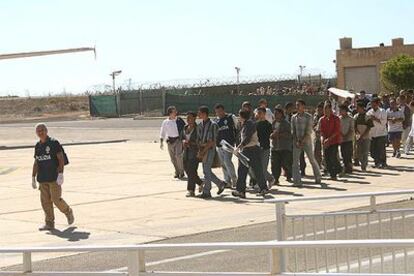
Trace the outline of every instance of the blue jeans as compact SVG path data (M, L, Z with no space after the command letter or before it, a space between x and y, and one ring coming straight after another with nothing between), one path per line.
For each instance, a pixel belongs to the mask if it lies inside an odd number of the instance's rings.
M237 181L237 176L236 174L234 165L232 161L232 156L233 154L227 151L226 151L221 147L217 147L217 152L222 163L222 169L224 177L224 179L226 183L235 185Z
M320 168L315 158L313 150L313 146L311 141L308 141L304 143L303 148L299 148L295 145L293 145L293 163L292 168L293 180L294 184L299 185L301 185L300 163L300 157L302 150L303 150L312 166L314 176L316 181L320 183L321 177L321 175Z
M216 154L215 148L209 149L206 157L202 164L204 176L204 184L203 193L207 193L206 194L210 193L212 187L211 182L215 183L219 188L222 187L223 183L217 176L213 173L212 168L213 163L215 154Z

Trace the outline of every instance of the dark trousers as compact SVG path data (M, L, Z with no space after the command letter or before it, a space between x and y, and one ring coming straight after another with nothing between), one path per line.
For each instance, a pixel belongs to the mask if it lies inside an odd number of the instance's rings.
M314 155L317 162L320 167L322 167L322 147L320 139L320 137L318 138L316 138L314 144Z
M302 151L300 155L300 172L302 176L305 176L306 164L304 151L302 149ZM292 157L293 159L293 154Z
M342 168L338 158L338 144L334 145L330 145L329 147L324 148L324 155L326 163L327 169L331 177L336 177L338 173L342 172Z
M352 173L352 164L353 146L353 142L351 141L348 141L341 143L341 154L343 161L344 167L344 171L347 173Z
M292 177L292 164L293 160L292 151L284 150L281 150L277 151L272 151L271 154L271 168L272 174L276 181L277 182L278 181L281 174L281 168L282 170L282 167L286 174L286 179L291 179Z
M243 148L242 152L246 157L250 159L249 164L251 168L254 175L256 181L261 190L266 189L266 183L264 177L262 163L262 159L260 155L262 150L257 146ZM246 180L249 170L249 168L245 166L239 161L238 170L238 174L237 185L236 189L240 192L245 192L246 188Z
M187 182L187 190L195 192L195 188L196 184L201 185L202 181L198 175L198 171L199 161L195 158L184 158L184 168L186 173L188 177Z
M386 165L386 150L387 136L382 136L380 137L373 137L371 140L371 147L370 145L371 157L374 159L375 165Z

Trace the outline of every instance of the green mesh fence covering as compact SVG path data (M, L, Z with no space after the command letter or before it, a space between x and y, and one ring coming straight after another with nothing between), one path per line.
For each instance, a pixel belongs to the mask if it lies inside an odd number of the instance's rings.
M117 107L116 96L112 95L100 95L98 96L90 96L89 98L90 112L91 116L108 117L114 117L118 116Z
M223 104L227 112L237 113L241 107L241 104L245 101L249 101L253 106L257 106L258 101L263 98L267 99L270 109L279 104L283 106L289 102L295 102L298 98L304 99L308 107L315 107L319 102L327 99L327 96L317 95L298 95L262 96L250 95L252 96L243 96L221 95L214 96L202 95L175 95L167 94L165 97L165 110L169 106L174 106L181 112L186 112L190 110L195 111L197 110L199 106L204 105L208 106L212 112L212 110L215 104L219 103Z

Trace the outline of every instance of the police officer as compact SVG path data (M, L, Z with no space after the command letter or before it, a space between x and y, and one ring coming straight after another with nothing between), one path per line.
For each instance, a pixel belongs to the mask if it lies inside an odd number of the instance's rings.
M39 185L41 204L45 214L45 225L39 228L40 231L54 230L54 213L53 204L63 213L65 214L69 225L74 223L74 218L73 211L61 196L62 192L62 185L64 181L63 173L65 162L64 152L62 147L58 141L48 136L48 131L47 126L43 123L36 124L36 133L40 140L35 147L34 162L32 176L32 185L33 189L37 189L37 181Z

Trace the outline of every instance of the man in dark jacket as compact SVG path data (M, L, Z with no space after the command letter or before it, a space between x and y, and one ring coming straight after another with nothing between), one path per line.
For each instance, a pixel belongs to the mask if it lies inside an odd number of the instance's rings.
M196 184L202 187L202 181L198 175L198 171L199 161L197 158L197 154L199 149L197 141L197 126L196 122L197 114L191 111L187 113L187 125L184 127L182 136L183 138L184 152L183 156L184 166L185 171L188 177L187 182L187 197L194 197Z
M287 181L292 181L292 150L293 140L291 131L291 127L290 123L286 120L284 114L283 109L279 108L275 108L275 112L274 115L275 119L272 125L273 131L271 135L272 142L271 165L272 174L275 179L275 183L279 185L279 178L281 174L281 169L285 170Z
M261 151L259 145L258 135L257 134L256 123L251 119L249 111L245 110L241 110L239 114L242 127L241 132L241 141L235 151L239 151L246 156L250 160L249 164L251 167L260 190L259 195L265 196L268 192L263 173L263 169L260 155ZM236 191L233 191L232 195L236 197L245 198L246 183L246 179L249 169L243 163L239 162L238 171L238 175L237 186Z

